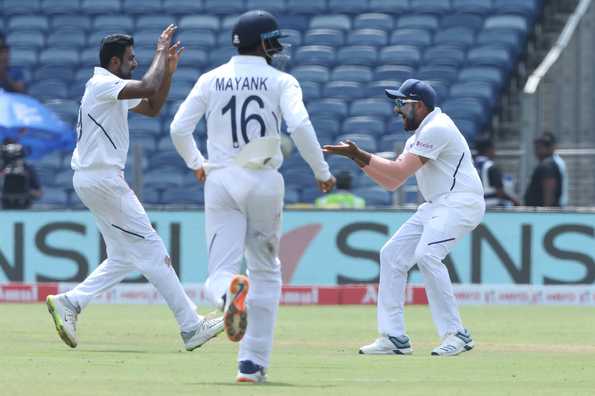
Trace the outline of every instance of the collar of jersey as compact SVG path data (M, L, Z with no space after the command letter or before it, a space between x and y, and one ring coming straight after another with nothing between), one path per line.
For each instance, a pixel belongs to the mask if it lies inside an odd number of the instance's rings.
M438 115L442 113L441 109L440 108L436 106L433 111L428 114L419 126L416 131L416 133L422 130L424 126L425 126L429 123Z
M260 56L248 55L236 55L231 58L231 62L236 63L245 63L262 64L266 64L266 59Z
M102 67L97 66L95 67L94 68L94 75L109 75L114 76L110 71Z

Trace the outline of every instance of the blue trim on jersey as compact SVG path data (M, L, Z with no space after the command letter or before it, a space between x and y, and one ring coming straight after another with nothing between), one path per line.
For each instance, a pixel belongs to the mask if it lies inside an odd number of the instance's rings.
M429 246L435 244L437 244L450 241L457 239L453 237L454 238L450 238L438 241L436 241L426 244Z
M114 148L115 149L117 150L117 148L113 141L109 135L100 123L98 123L89 113L88 116L103 132L110 142Z
M455 186L456 182L456 176L457 174L462 161L465 153L463 152L455 170L454 174L453 175L453 182L451 186L450 191L452 191Z
M142 239L145 239L145 237L141 235L124 229L114 224L110 224L114 227L125 233L138 237Z

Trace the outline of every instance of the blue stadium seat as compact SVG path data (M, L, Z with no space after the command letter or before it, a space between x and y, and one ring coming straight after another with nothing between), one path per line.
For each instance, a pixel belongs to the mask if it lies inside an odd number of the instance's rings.
M161 28L158 28L154 26L147 29L138 30L133 34L135 50L144 47L152 49L156 48L156 44L160 34Z
M232 32L229 30L219 30L217 34L217 45L220 46L230 46L232 42Z
M331 14L327 15L316 15L311 18L310 23L310 29L319 28L326 28L343 30L347 31L351 29L351 22L350 18L346 15L340 14Z
M475 34L474 30L468 27L461 26L459 27L452 27L441 30L434 38L434 44L439 45L447 45L456 46L465 49L470 46L474 44L475 40Z
M386 130L388 135L389 134L403 134L407 135L405 139L406 141L407 137L408 139L408 133L405 132L402 117L401 117L397 115L392 116L387 123Z
M322 99L309 102L307 107L311 115L318 115L332 117L345 117L348 112L348 107L345 101L338 99Z
M512 51L515 57L519 55L524 47L525 43L523 39L522 34L517 31L508 29L496 28L498 29L485 29L480 32L477 37L477 45L493 45L493 44L506 46L508 48Z
M416 67L420 62L421 58L421 54L419 49L415 47L411 46L401 45L392 45L394 46L389 46L382 49L379 56L379 59L382 63L403 65L407 66Z
M80 30L70 27L68 28L60 29L52 31L47 39L47 46L57 48L81 48L85 46L86 41L84 35L80 34Z
M414 72L414 68L410 66L397 65L393 64L383 65L376 68L374 72L374 80L382 80L405 81L405 80L413 77Z
M416 12L423 13L427 13L441 15L451 12L451 4L450 0L411 0L411 8Z
M284 203L287 204L295 204L299 202L300 201L299 194L299 189L295 188L287 188L286 186L284 198Z
M205 0L204 6L205 12L209 13L222 14L242 13L244 10L243 0Z
M410 28L435 31L439 27L438 19L435 15L421 14L414 14L402 16L398 19L397 24L397 28Z
M308 101L309 100L319 99L321 96L321 91L320 84L316 82L310 81L304 81L300 83L300 84L302 91L304 100Z
M379 98L388 99L385 93L385 89L397 89L401 84L403 80L399 81L395 80L376 80L371 82L366 86L364 91L365 93L365 97L372 98Z
M348 134L343 134L336 137L336 141L345 141L349 140L355 143L363 150L373 153L378 151L378 146L376 140L374 136L361 133L352 133Z
M162 134L162 128L159 119L155 118L151 118L138 115L132 115L132 112L129 118L129 128L132 134L141 132L157 137Z
M54 188L50 187L51 188L43 188L43 193L39 200L34 201L34 207L42 207L46 206L55 207L66 207L68 203L68 193L63 189L59 187Z
M379 117L367 116L357 116L353 117L349 117L344 120L342 125L341 132L345 134L367 134L371 136L380 136L385 133L385 125L383 119ZM388 99L384 101L388 103Z
M283 14L277 16L278 21L279 25L282 30L287 29L294 29L300 31L304 31L308 29L309 25L309 18L305 15ZM287 8L295 12L297 12L291 6ZM305 3L301 0L294 0L298 3Z
M497 15L486 18L484 25L484 29L505 29L517 31L524 37L526 37L528 30L528 26L527 21L524 17L517 15Z
M390 134L386 134L381 137L379 145L379 149L383 151L387 151L392 152L399 154L402 152L405 143L408 137L405 133L392 133Z
M79 102L72 100L67 100L51 100L43 104L46 105L45 106L59 116L62 120L70 125L75 125L78 116Z
M494 0L493 8L501 14L508 13L521 15L527 18L531 21L533 21L539 13L539 4L537 0Z
M326 66L331 65L335 62L335 53L333 48L326 46L313 45L311 46L303 46L297 49L295 53L295 61L301 64L324 65Z
M172 100L182 100L186 98L194 86L194 82L184 81L180 81L170 87L169 98Z
M115 32L125 31L126 32L131 32L134 27L134 23L132 18L126 15L114 15L110 14L108 15L98 15L94 18L93 25L93 30L112 30Z
M351 31L348 36L347 43L350 45L359 45L382 46L387 45L388 41L388 37L386 32L382 30L376 29L356 29L358 30Z
M459 130L465 137L469 144L469 145L473 145L475 139L481 132L478 127L476 122L472 119L460 118L452 118L455 124Z
M507 48L503 46L491 45L483 45L485 46L472 47L467 54L467 64L471 66L492 66L500 68L508 74L511 70L513 66L511 62L511 51Z
M4 0L3 8L2 12L4 15L27 14L35 14L40 12L41 8L41 4L40 0Z
M14 66L24 67L28 67L36 65L38 60L37 51L32 49L17 48L13 48L11 51L11 64Z
M109 14L107 13L118 14L121 10L121 5L119 0L103 0L99 1L93 0L82 0L81 5L82 5L81 10L88 14Z
M180 61L179 66L182 67L202 67L208 63L208 55L204 50L194 49L192 51L188 51L184 53Z
M370 46L358 45L352 46L345 46L339 49L337 53L337 63L344 65L361 65L370 66L376 64L378 56L378 52L375 47Z
M235 55L237 55L237 50L233 47L223 47L219 48L215 48L208 53L209 57L209 65L212 67L217 67L222 64L226 63Z
M470 119L476 122L479 126L483 127L488 120L488 114L486 107L480 99L474 98L451 98L444 102L441 109L453 119L465 118L463 119Z
M130 138L130 151L134 152L135 147L138 146L141 148L144 155L151 155L155 151L156 145L156 141L154 137L143 133L134 131Z
M204 206L204 189L200 186L195 184L191 186L183 186L175 188L166 189L161 196L161 200L163 204L186 205L193 205Z
M316 14L325 13L327 10L326 0L287 0L287 9L291 12L297 14ZM280 26L283 28L284 24Z
M45 46L45 34L38 30L21 30L10 33L6 38L9 45L14 48L19 47L21 48L36 49L38 50Z
M183 186L182 175L179 168L173 167L164 167L160 169L155 168L149 171L144 174L144 185L150 188L164 190Z
M75 74L74 67L64 66L45 65L41 65L33 74L33 80L37 81L53 79L63 79L68 80Z
M380 29L386 31L391 31L394 27L394 21L392 16L388 14L382 13L366 13L358 15L354 18L353 25L353 29L365 29L369 28L376 29Z
M318 187L306 187L301 190L300 199L300 203L306 203L313 204L317 198L318 198L324 195L320 190Z
M284 0L246 0L246 9L259 9L266 10L274 15L278 15L282 13L286 12L286 5Z
M119 30L115 31L112 29L98 29L100 30L91 31L87 38L87 47L93 47L99 50L102 39L108 35L116 33L121 33L130 34L130 31L123 31ZM155 45L159 36L157 35L154 40Z
M80 101L84 93L85 87L88 80L88 78L84 78L86 79L75 80L71 81L71 82L68 87L68 98L73 100Z
M149 15L141 15L136 18L135 24L137 32L135 32L135 45L136 43L136 35L138 31L145 30L150 30L159 32L166 28L170 24L175 24L176 21L174 17L170 15L151 14Z
M53 182L53 177L55 173L63 167L64 163L64 159L62 155L59 151L54 151L45 155L36 161L33 162L33 165L38 173L39 173L41 169L52 171L51 178L40 178L43 184Z
M445 29L453 27L466 27L472 29L476 31L482 28L484 23L484 19L481 15L467 14L460 14L457 13L445 15L441 20L441 28Z
M173 77L174 84L178 81L189 82L193 84L196 82L200 75L200 70L194 67L179 67L176 71Z
M359 82L351 81L331 81L325 85L323 93L324 93L324 97L332 98L349 99L359 98L363 97L363 93L362 86Z
M187 29L180 32L178 38L185 47L191 49L198 47L206 48L215 47L216 41L216 36L212 31L203 29L199 30L195 29Z
M458 12L465 13L470 13L474 14L483 15L489 14L492 10L492 0L452 0L452 5L454 10Z
M136 0L123 0L122 6L122 10L124 14L158 14L163 11L162 6L161 0L144 0L140 1Z
M409 12L411 10L410 7L409 0L369 0L369 9L378 12L384 12L398 14Z
M493 85L487 82L475 81L470 82L460 82L452 85L450 89L450 97L454 98L467 97L479 98L483 101L489 109L493 108L497 99L497 93L494 89Z
M324 28L319 28L315 29L311 29L305 32L304 37L304 45L324 45L334 47L343 45L345 41L344 33L341 30Z
M368 6L367 1L357 0L328 0L329 3L328 8L333 12L353 14L357 14L362 13L368 11Z
M422 66L415 75L418 79L422 80L426 80L443 81L449 84L456 80L458 75L458 69L457 67L442 65L429 65L427 66Z
M41 12L46 15L59 14L70 14L75 15L80 14L81 10L81 5L79 0L44 0L41 4Z
M387 117L391 116L393 112L392 107L389 101L384 99L379 99L376 98L372 99L360 99L353 101L350 107L349 114L352 116L376 116Z
M280 41L285 44L289 44L294 47L298 46L302 44L302 35L300 31L292 29L288 29L284 28L283 27L282 31L285 36L287 36Z
M182 31L185 29L206 29L210 30L215 31L219 30L220 26L220 21L216 16L210 15L188 15L180 18L179 26Z
M92 73L92 67L99 64L99 48L93 47L84 49L80 54L80 58L81 68L85 71L87 76L90 76Z
M311 81L315 82L322 83L329 81L330 75L329 69L326 66L308 65L306 66L299 66L295 67L291 70L291 74L301 83L303 81Z
M16 15L8 19L7 28L8 31L12 32L20 30L37 30L44 31L48 30L49 26L48 18L44 15Z
M391 192L387 191L380 187L376 186L369 187L357 188L353 190L354 194L364 199L366 203L366 207L389 207L393 205L393 195Z
M403 28L405 29L397 29L392 32L390 38L390 44L395 45L410 45L423 48L431 45L432 41L432 34L430 30L421 29Z
M440 106L444 100L448 97L450 83L443 80L421 80L432 86L436 93L437 99L436 105Z
M189 15L197 13L201 13L203 10L203 2L195 0L163 0L163 8L165 13L170 14L174 14Z
M143 204L156 205L161 203L161 192L157 189L145 186L143 186L142 192L140 196L138 197L139 199Z
M424 52L423 59L423 63L427 64L457 67L461 66L465 60L465 50L457 46L445 45L435 45L430 47Z
M73 170L68 168L63 170L56 174L54 180L54 184L55 186L59 186L64 189L67 188L69 189L73 187L72 186Z
M221 25L221 29L225 30L232 31L239 17L239 15L235 14L233 15L226 15L222 16Z
M300 167L298 168L291 168L283 170L283 174L286 186L293 188L299 188L310 185L314 183L312 170L305 168Z
M364 66L346 65L342 65L334 68L331 74L331 80L338 81L346 81L363 82L367 82L372 81L373 77L373 73L370 67Z
M498 91L503 88L504 84L504 79L503 72L497 67L493 67L486 66L482 67L466 67L460 70L459 75L459 80L463 82L470 81L483 81L488 82L493 85L496 89Z
M61 80L52 79L54 80L46 80L37 82L32 84L29 88L28 93L39 100L58 99L64 99L68 98L68 89L66 84Z
M336 155L328 155L326 158L330 169L336 174L342 171L347 171L353 174L358 174L362 171L357 164L351 160L345 157Z
M318 136L328 136L332 137L338 135L340 127L340 123L338 119L329 115L322 114L319 116L315 115L311 117L311 122L314 127L316 131Z
M89 29L91 25L91 17L84 15L74 15L56 15L52 17L51 21L51 25L52 29L69 28L74 28L78 29L83 32Z

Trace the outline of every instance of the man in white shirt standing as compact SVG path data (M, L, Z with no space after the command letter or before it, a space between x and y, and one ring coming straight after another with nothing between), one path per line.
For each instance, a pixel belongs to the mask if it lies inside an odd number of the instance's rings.
M284 193L284 181L278 169L282 161L280 142L281 118L285 119L290 134L300 153L310 166L321 190L328 193L336 182L329 170L303 102L300 85L295 78L270 66L271 62L284 48L278 41L282 36L275 18L266 11L249 11L240 16L233 30L231 39L239 54L223 65L201 76L186 99L181 105L171 124L171 137L177 150L200 182L205 182L205 222L208 253L208 278L205 283L207 294L213 304L223 309L227 335L233 341L241 341L238 356L239 368L236 380L240 382L264 382L272 347L273 335L281 289L280 263L278 258ZM192 134L202 116L206 116L208 139L207 143L208 163L198 150ZM245 255L249 279L238 274Z
M123 172L129 147L128 110L149 116L157 116L166 100L174 73L183 50L178 43L171 45L171 39L176 30L176 26L170 25L160 35L152 64L141 80L130 80L132 72L137 66L132 37L125 35L109 35L102 40L100 54L101 67L96 67L93 75L87 83L80 107L77 128L77 144L73 153L71 165L74 170L73 186L81 201L91 210L106 244L107 258L83 282L67 293L48 297L46 302L59 334L65 343L74 348L78 343L76 328L77 315L89 304L93 297L117 284L133 271L139 271L153 284L166 301L178 322L186 350L192 350L200 346L223 330L222 318L206 319L196 314L196 307L188 297L171 265L171 261L163 242L152 226L143 207L124 179Z
M387 96L395 101L395 112L402 116L405 129L414 133L407 141L404 150L394 162L361 150L351 142L341 142L337 145L324 146L324 151L349 157L361 167L364 172L384 188L393 191L403 184L408 177L415 174L419 188L426 202L419 206L415 214L401 226L380 251L380 275L377 318L380 337L373 343L360 348L359 354L412 354L410 339L405 332L404 313L404 299L408 271L417 263L425 281L425 287L433 319L442 343L430 353L439 356L452 356L474 348L473 340L461 321L448 272L442 261L460 239L470 232L480 223L485 211L482 184L473 164L468 144L452 120L435 105L436 95L431 86L419 80L409 79L397 90L386 90Z

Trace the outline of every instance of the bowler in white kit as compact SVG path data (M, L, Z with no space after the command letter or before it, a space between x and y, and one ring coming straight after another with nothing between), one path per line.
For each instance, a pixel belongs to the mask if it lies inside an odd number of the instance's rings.
M102 40L100 54L101 67L95 67L94 74L87 83L80 107L77 128L77 141L71 164L74 171L73 186L81 201L92 213L106 245L107 257L83 282L67 293L47 297L47 305L59 335L66 344L74 348L78 343L76 328L77 317L96 295L108 290L134 271L139 271L152 283L167 303L177 320L186 350L193 350L223 331L223 318L206 319L196 314L196 307L185 293L174 270L163 242L152 226L143 207L124 179L124 171L129 145L128 110L149 116L157 116L168 94L172 78L183 50L178 43L171 45L171 39L177 27L170 25L160 35L152 64L141 80L130 80L132 72L137 66L132 37L125 35L109 35Z
M485 210L482 184L474 167L467 142L452 120L435 105L436 94L430 85L416 79L409 79L402 84L398 90L386 90L387 96L395 101L395 112L403 117L405 130L413 133L406 143L403 151L395 161L388 160L361 150L353 142L341 142L337 145L324 145L324 151L348 157L355 161L369 177L386 189L393 191L403 184L408 177L415 174L419 190L426 201L418 207L417 212L402 225L380 251L380 276L377 315L379 338L374 342L359 349L359 354L391 354L404 355L412 353L411 341L406 333L404 318L404 303L407 275L412 266L417 264L423 276L432 317L442 342L430 354L440 356L453 356L472 349L474 344L470 334L464 327L459 314L447 268L442 261L460 239L473 230L482 220Z
M333 188L335 181L329 170L302 99L302 90L295 78L269 65L283 49L279 41L282 36L275 18L266 11L250 11L240 16L230 38L239 53L228 62L201 76L171 122L171 136L176 149L199 180L205 182L205 222L208 253L208 278L205 284L207 294L213 304L223 309L227 335L233 341L241 340L238 357L239 367L236 381L257 383L265 381L265 371L269 363L282 280L280 262L278 258L284 193L284 180L278 169L283 159L280 146L281 120L286 120L288 131L302 156L310 166L321 190L325 193ZM198 122L204 115L207 125L207 161L198 149L192 135ZM248 278L238 274L245 256Z

